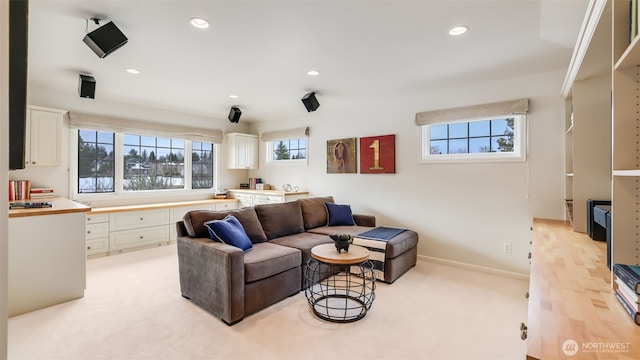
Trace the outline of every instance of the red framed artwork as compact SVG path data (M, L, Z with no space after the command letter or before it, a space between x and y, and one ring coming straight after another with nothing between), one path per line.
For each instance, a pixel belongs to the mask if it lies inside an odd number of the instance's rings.
M360 174L395 173L395 135L385 135L383 136L364 137L360 138Z

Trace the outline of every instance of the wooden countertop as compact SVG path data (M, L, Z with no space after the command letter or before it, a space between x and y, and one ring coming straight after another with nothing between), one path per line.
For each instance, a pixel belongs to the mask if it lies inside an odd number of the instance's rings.
M85 205L65 198L56 197L54 198L32 199L15 201L9 202L52 202L54 207L41 208L19 209L10 209L8 213L9 218L25 217L30 216L37 216L59 214L81 212L87 212L91 210L91 208Z
M115 212L133 211L138 210L145 210L166 208L182 206L189 206L198 205L213 204L223 202L236 202L236 199L207 199L205 200L197 200L177 202L158 203L152 204L145 204L131 205L117 206L107 207L93 208L90 210L90 214L110 213Z
M535 219L531 251L531 264L529 308L527 339L527 359L568 359L562 348L565 341L572 340L577 343L578 353L573 357L577 359L640 359L640 326L635 325L615 296L611 284L611 274L606 265L606 242L592 240L586 234L573 232L569 224L563 221Z
M288 192L281 190L265 190L243 189L228 189L227 191L237 192L242 193L251 193L255 194L274 195L280 196L287 195L302 195L307 194L309 193L304 191L292 192Z

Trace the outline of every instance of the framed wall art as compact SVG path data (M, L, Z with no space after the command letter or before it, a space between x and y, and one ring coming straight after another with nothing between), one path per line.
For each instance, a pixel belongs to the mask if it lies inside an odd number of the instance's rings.
M364 137L360 138L360 173L365 174L395 173L395 135L385 135L383 136Z
M331 140L327 140L327 173L357 173L357 138L350 138Z

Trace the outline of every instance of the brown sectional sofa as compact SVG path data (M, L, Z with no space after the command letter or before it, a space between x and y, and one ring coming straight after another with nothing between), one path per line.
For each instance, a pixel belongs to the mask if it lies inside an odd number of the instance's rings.
M271 204L226 211L209 211L203 210L191 211L185 215L183 221L176 223L180 283L182 295L215 315L230 325L242 320L245 316L256 312L300 291L304 286L303 270L311 254L311 248L317 245L332 242L328 235L345 233L357 235L375 227L375 216L353 214L356 226L327 226L327 215L324 202L333 202L332 196L301 199L291 203ZM407 230L389 241L386 246L385 273L384 281L391 283L416 264L418 235L413 231ZM236 247L211 240L204 223L211 220L221 220L231 213L239 220L252 243L253 248L246 252Z

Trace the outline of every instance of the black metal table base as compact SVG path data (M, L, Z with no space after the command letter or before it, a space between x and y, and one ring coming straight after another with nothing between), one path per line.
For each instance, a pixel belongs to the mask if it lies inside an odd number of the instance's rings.
M344 323L356 321L365 317L375 298L375 277L373 273L373 264L368 260L360 264L344 265L333 265L320 262L312 258L308 262L305 272L306 284L305 295L312 310L319 318L333 322Z

